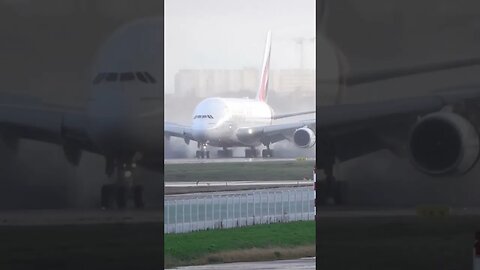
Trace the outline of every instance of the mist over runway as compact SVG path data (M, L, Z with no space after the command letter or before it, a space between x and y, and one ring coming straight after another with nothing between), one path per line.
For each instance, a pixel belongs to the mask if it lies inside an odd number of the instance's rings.
M219 269L226 270L247 269L256 270L265 269L269 269L273 270L276 269L281 270L300 269L315 269L316 258L315 257L311 258L306 258L290 260L265 261L257 262L247 262L231 263L215 264L196 266L189 266L174 268L170 269L195 270L221 270Z
M244 163L267 162L272 162L291 161L295 161L299 158L242 158L222 158L200 159L191 159L187 158L183 159L180 158L176 159L165 159L164 164L186 164L209 163ZM304 160L314 160L314 158L305 158Z

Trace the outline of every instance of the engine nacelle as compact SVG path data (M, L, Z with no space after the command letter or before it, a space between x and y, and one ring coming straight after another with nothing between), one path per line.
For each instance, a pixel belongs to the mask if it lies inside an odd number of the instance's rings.
M478 159L480 150L479 143L479 136L474 126L465 118L457 114L450 112L437 112L425 116L416 123L411 131L408 146L409 153L411 161L416 168L425 173L432 175L441 175L462 174L468 172L475 164Z
M293 140L296 146L300 147L301 148L309 148L313 146L315 144L316 140L316 136L314 131L309 128L305 127L295 130L295 131L293 135Z

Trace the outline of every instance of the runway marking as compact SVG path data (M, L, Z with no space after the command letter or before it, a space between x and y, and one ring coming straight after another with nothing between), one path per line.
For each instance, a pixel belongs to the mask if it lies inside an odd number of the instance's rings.
M231 158L223 158L201 159L165 159L163 164L193 164L214 163L244 163L267 162L274 162L297 161L297 158L263 158L238 158L235 157ZM301 162L302 161L314 161L316 158L302 158Z
M279 269L277 270L286 269L315 269L316 257L310 258L305 258L290 260L263 261L257 262L243 262L233 263L213 264L197 266L189 266L183 267L173 268L171 269L196 270L221 270L219 269L225 270L248 269L254 270L267 269Z

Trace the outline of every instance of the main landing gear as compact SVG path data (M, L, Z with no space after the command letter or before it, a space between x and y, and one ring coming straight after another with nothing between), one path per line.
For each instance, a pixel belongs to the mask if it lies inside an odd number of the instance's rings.
M218 150L217 152L217 156L220 158L231 158L233 155L233 151L224 147L222 150Z
M143 185L134 184L133 177L133 171L136 167L134 163L131 161L127 163L116 164L116 181L113 183L103 185L101 189L101 205L102 209L112 209L116 207L118 209L125 209L129 200L132 198L135 208L144 208L143 193ZM107 161L107 174L112 177L113 174L112 161Z
M245 149L245 158L256 158L258 154L256 149L254 148L256 147L252 147Z
M201 158L201 159L205 158L209 159L210 157L210 153L207 149L207 144L205 143L199 143L198 146L199 150L196 151L196 158Z
M336 156L335 149L334 145L332 141L325 138L321 139L317 141L317 149L321 149L323 151L317 153L317 167L322 168L325 175L325 181L319 181L317 184L317 197L320 202L325 204L332 205L339 205L344 203L345 199L345 193L344 195L346 189L345 182L337 180L334 175L334 168L336 161Z
M270 149L269 144L266 144L266 146L267 148L262 150L262 157L265 158L269 158L273 157L273 151Z

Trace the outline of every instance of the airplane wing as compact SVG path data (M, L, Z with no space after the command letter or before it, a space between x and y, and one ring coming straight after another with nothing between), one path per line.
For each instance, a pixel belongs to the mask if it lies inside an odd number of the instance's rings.
M310 120L295 121L297 122L282 124L277 124L265 126L248 127L240 128L237 131L236 135L240 140L245 142L259 140L263 143L274 143L283 140L289 140L297 129L305 127L315 130L315 119L308 119Z
M383 149L389 149L396 153L401 154L403 145L408 138L411 128L419 119L427 114L447 110L451 110L450 106L470 104L480 104L480 85L470 85L439 90L431 95L358 104L346 104L330 106L317 106L317 142L321 141L322 135L333 141L337 158L341 161L347 160Z
M177 137L182 138L186 141L184 142L190 142L188 141L193 140L191 128L190 126L183 125L169 122L165 122L164 125L164 130L165 134L163 134L167 137Z
M15 98L8 94L0 94L0 99L4 101L0 105L0 136L9 146L16 146L18 143L18 139L30 139L64 146L68 152L75 148L75 152L81 150L85 150L96 153L100 152L89 138L87 134L87 118L83 111L76 109L50 104L45 104L34 98L21 97Z
M298 112L294 113L284 114L277 114L272 117L272 119L276 120L279 119L291 117L303 115L309 114L313 114L317 111L314 110L312 111Z

